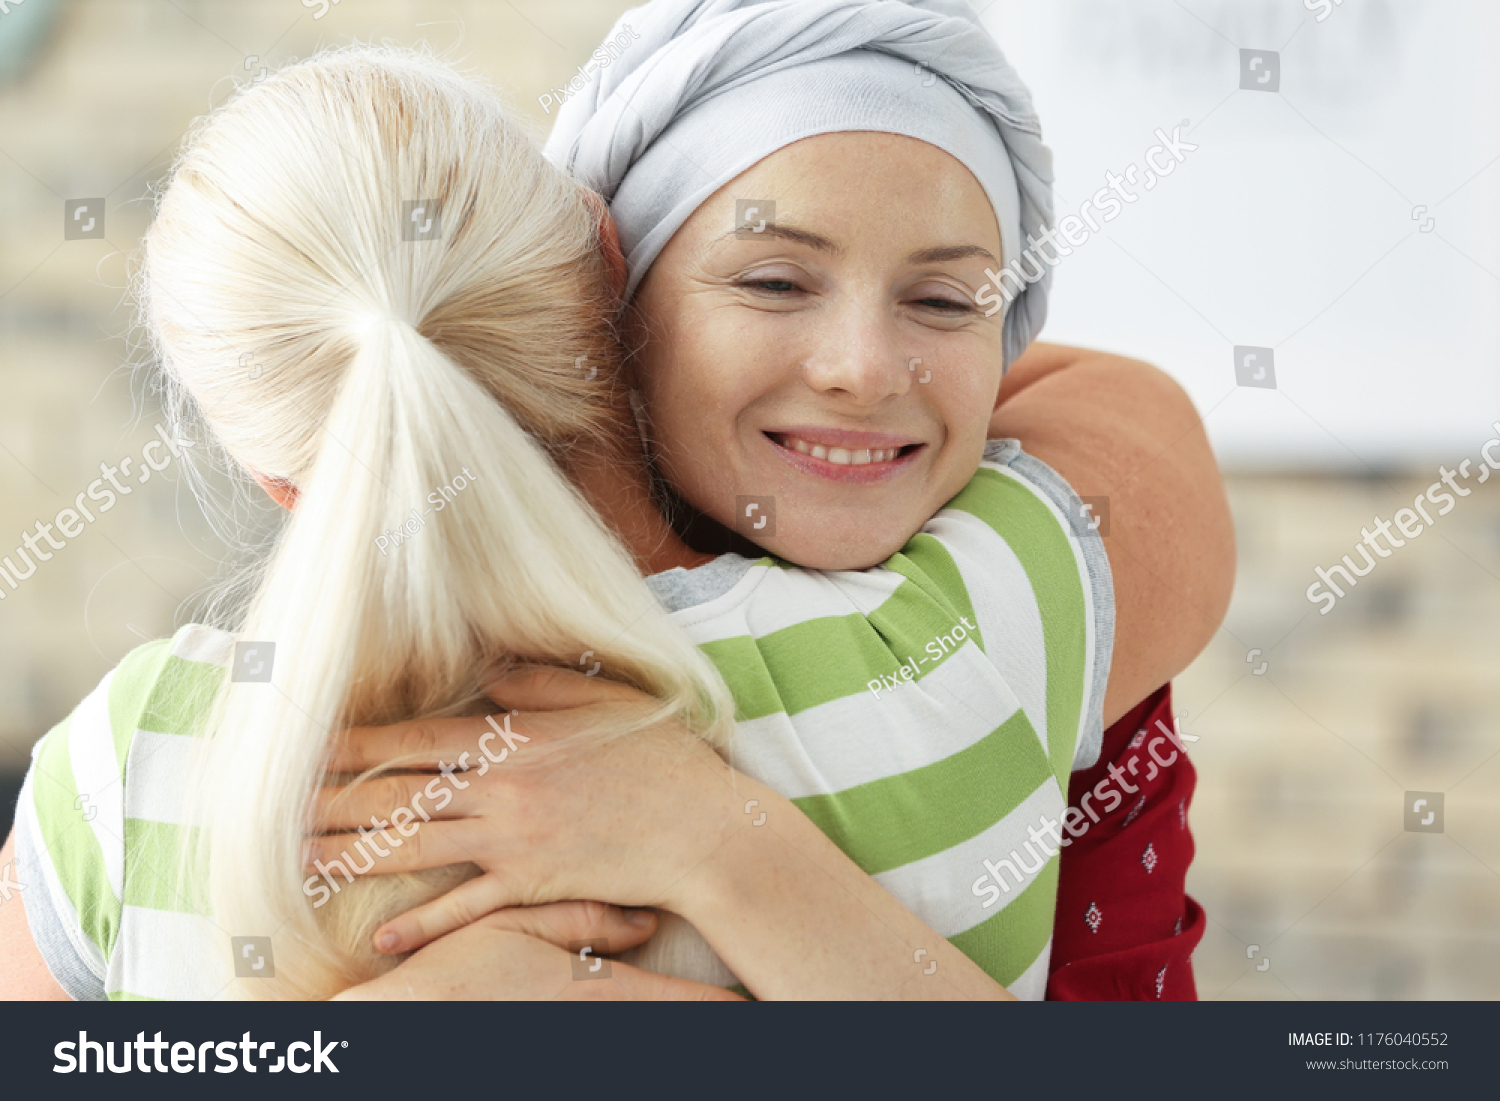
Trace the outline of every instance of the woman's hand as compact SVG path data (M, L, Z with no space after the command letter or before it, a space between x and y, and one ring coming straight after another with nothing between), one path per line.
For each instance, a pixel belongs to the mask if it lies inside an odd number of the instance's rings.
M645 942L656 929L656 916L649 911L626 911L599 903L570 901L538 907L503 909L432 943L385 975L340 993L335 1000L743 1000L720 988L646 972L606 957Z
M507 679L491 693L501 705L520 709L498 735L484 718L425 721L348 732L334 767L356 771L416 754L425 774L385 777L348 792L325 790L318 804L324 828L381 830L367 838L353 834L317 838L313 858L326 863L357 844L392 846L374 861L374 872L423 868L473 861L486 873L381 927L376 944L386 952L469 943L450 933L476 922L487 937L486 915L504 907L582 898L672 910L694 925L749 990L761 999L1009 999L1009 993L872 879L785 797L730 768L702 742L668 725L574 754L522 758L614 708L638 706L642 697L633 690L566 671L547 670ZM517 982L549 975L548 953L533 944L508 956L499 942L482 942L519 968ZM450 947L430 957L437 974L463 989L465 956Z
M494 685L491 697L514 712L499 716L418 721L345 732L332 767L350 772L413 756L416 774L386 776L352 788L325 788L314 806L320 829L335 832L308 841L307 865L313 873L346 852L377 853L370 875L473 862L486 874L388 924L377 936L377 946L388 952L408 951L503 907L530 906L569 898L598 898L629 906L657 906L682 912L687 880L727 839L753 823L741 808L752 797L763 807L779 797L734 772L703 741L668 723L601 745L543 755L538 751L611 710L640 705L645 697L633 689L566 670L532 668Z

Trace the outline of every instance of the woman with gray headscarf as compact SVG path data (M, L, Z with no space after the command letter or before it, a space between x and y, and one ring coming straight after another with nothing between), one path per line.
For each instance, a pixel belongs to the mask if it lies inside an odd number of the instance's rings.
M1051 161L1026 90L969 7L951 0L659 0L624 15L609 37L627 45L562 106L547 154L608 201L623 255L626 329L650 453L696 550L730 550L701 566L651 578L667 605L699 626L743 588L762 552L817 570L874 575L973 477L986 439L1023 438L1027 468L1056 488L1058 510L1078 505L1072 491L1110 497L1109 564L1091 576L1093 626L1039 622L1037 634L1083 628L1100 652L1075 741L1042 694L1031 696L1019 618L1009 611L985 631L985 647L1046 740L1057 784L1099 761L1104 728L1182 669L1214 633L1232 582L1232 544L1222 489L1196 414L1178 387L1143 364L1031 345L1044 318L1051 279ZM933 760L947 722L910 728L877 778L845 791L879 790L892 812L851 825L852 802L821 795L759 807L783 828L815 818L879 883L809 839L761 852L764 890L714 895L697 921L735 975L762 996L828 996L907 992L912 945L921 945L951 996L1041 996L1046 984L1056 866L995 912L1009 861L974 802L1015 783L1005 767L965 768L966 751ZM630 822L643 867L674 851L670 809L699 797L689 781L637 771L630 787L603 765L552 782L598 785L587 820L523 825L538 847L566 864L596 828L620 860L617 822ZM742 733L733 763L760 779L778 775L803 792L825 790L848 761L872 754L871 730L832 725L800 749ZM681 926L664 925L651 966L717 982L723 965ZM852 654L822 651L786 660L774 689L832 676ZM775 645L749 627L742 660L774 661ZM915 779L927 768L955 782L938 798ZM485 812L497 837L522 829L498 810ZM428 912L421 942L455 922ZM1048 601L1018 577L1015 599ZM1057 824L1042 811L1041 851ZM1171 463L1159 463L1161 440L1175 440ZM924 915L916 923L881 887ZM965 699L952 697L949 719L962 719ZM719 662L733 684L740 659ZM612 897L601 879L592 897Z

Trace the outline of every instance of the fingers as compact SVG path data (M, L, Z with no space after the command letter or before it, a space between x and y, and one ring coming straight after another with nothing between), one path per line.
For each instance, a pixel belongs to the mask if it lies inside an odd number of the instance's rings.
M454 819L463 816L468 805L464 790L453 791L451 781L435 793L425 790L438 779L427 773L423 774L382 776L348 787L325 787L315 793L311 806L314 829L322 833L356 830L362 827L377 829L390 833L402 831L394 841L399 842L429 819ZM382 834L376 836L382 845L392 845Z
M636 689L588 673L587 668L594 668L594 662L591 658L586 668L578 671L548 666L523 666L491 682L486 688L487 695L503 708L527 712L539 712L574 709L612 700L641 700L647 698Z
M648 909L627 909L597 901L571 900L537 906L500 909L478 920L478 924L506 931L525 934L567 950L580 941L589 941L599 955L612 954L635 947L649 939L657 927L656 914Z
M392 874L473 862L482 840L475 832L484 828L482 819L462 819L447 821L433 819L403 838L396 830L387 830L332 834L306 839L303 848L304 869L308 874L339 875L339 867L347 867L351 875ZM514 905L515 899L502 905Z
M388 954L404 953L420 948L440 937L471 924L501 908L515 906L517 900L499 879L490 873L466 881L447 893L387 922L376 931L374 939L378 950Z
M481 756L479 740L492 730L484 715L472 717L421 719L378 727L355 727L342 731L335 743L329 770L339 772L361 772L371 768L389 765L397 767L435 769L442 763L456 763L462 754L468 753L473 763Z

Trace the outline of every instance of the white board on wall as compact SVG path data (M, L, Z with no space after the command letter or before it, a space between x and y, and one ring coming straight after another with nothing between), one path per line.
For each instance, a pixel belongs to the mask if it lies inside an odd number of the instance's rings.
M1060 262L1045 337L1144 357L1171 372L1193 394L1225 464L1237 467L1318 466L1357 469L1460 460L1475 455L1500 417L1500 215L1500 5L1484 0L1059 0L978 0L982 16L1033 91L1055 161L1058 217L1068 214L1135 163L1137 199ZM1182 137L1196 146L1148 190L1143 187L1147 151L1184 122ZM1276 389L1237 384L1234 346L1272 349ZM1261 55L1249 89L1241 89L1242 49Z

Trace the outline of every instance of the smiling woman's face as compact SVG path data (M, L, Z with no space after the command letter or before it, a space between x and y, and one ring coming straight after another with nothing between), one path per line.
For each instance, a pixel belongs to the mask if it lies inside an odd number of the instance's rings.
M757 164L703 204L661 252L635 297L639 379L662 472L692 506L779 556L814 569L855 569L873 566L893 554L972 477L980 458L1002 375L1002 313L986 319L973 300L1002 258L996 215L979 183L959 161L928 143L894 135L859 132L818 136L790 145ZM757 234L736 234L736 198L773 200L776 222ZM774 506L745 517L745 498L770 498Z

